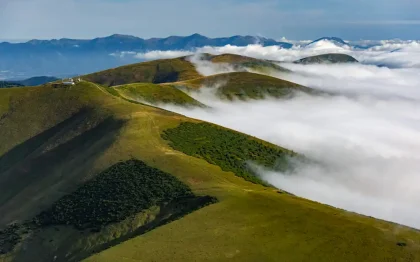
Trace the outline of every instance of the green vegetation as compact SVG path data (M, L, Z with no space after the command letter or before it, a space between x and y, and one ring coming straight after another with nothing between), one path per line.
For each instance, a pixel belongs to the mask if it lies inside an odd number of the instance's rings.
M209 87L221 85L216 92L220 97L231 100L235 98L245 100L250 98L253 99L262 99L266 96L270 96L278 98L293 94L293 92L298 91L310 93L311 89L297 84L265 75L246 72L236 72L232 73L221 74L177 83L175 85L195 89L205 86Z
M81 77L85 80L105 86L113 86L134 83L164 83L180 81L197 78L201 76L196 70L193 64L185 59L184 57L172 59L159 60L129 65L92 74Z
M0 232L0 255L11 253L28 233L30 241L38 241L53 232L58 233L61 226L65 234L70 234L62 238L57 236L47 243L34 247L30 246L22 253L18 255L18 260L28 261L26 254L28 250L42 253L43 260L48 261L57 255L51 248L58 245L66 254L66 261L79 261L89 256L93 253L98 252L137 236L180 218L196 210L217 202L216 198L209 196L196 197L189 187L173 176L158 169L151 167L139 160L132 159L127 161L117 163L81 186L75 191L61 198L49 208L38 215L32 220L19 225L15 223ZM77 242L69 246L67 241L69 237L76 237ZM73 226L76 230L72 230Z
M230 54L212 55L207 55L205 54L204 58L213 62L214 63L223 63L236 64L240 64L250 62L256 62L254 63L263 62L267 62L264 60L262 60L245 56L238 55L234 54Z
M114 88L107 88L83 81L70 88L54 88L50 85L27 88L0 88L0 156L4 157L0 165L0 230L9 232L0 237L3 241L2 250L11 250L11 246L20 241L11 252L0 256L0 261L93 261L97 262L116 261L276 261L374 261L420 262L420 234L417 230L327 206L287 194L279 194L279 190L249 182L231 172L223 171L214 160L223 150L206 137L216 137L216 144L226 135L212 129L227 130L211 125L201 130L203 140L186 130L185 140L189 145L179 140L181 147L196 148L192 143L207 141L211 151L206 158L198 154L193 156L171 147L171 141L163 139L164 133L178 127L185 121L201 125L203 122L153 107L123 99ZM196 197L179 199L148 208L119 222L103 225L99 233L97 228L79 230L72 225L57 225L25 229L24 221L31 220L41 212L51 210L55 204L113 166L131 159L139 159L146 164L174 177L186 185ZM232 164L220 163L228 168L243 170L237 161ZM274 149L278 148L252 137L238 134ZM213 198L204 196L215 196L219 202L197 210L204 203L211 203ZM14 223L24 223L17 231L7 227ZM235 151L234 155L246 160L249 153L242 153ZM270 163L266 155L257 153L262 162ZM177 131L173 131L175 137L184 136Z
M333 53L331 54L326 54L314 56L309 57L301 59L297 61L295 61L295 63L300 64L321 64L342 63L357 63L358 61L354 58L351 56L344 54L337 54Z
M175 87L171 85L162 85L143 83L138 83L134 84L130 84L111 88L108 89L113 89L121 96L129 100L138 101L142 101L154 104L161 103L169 103L186 106L203 106L202 104L194 99Z
M140 212L153 206L179 199L192 197L193 195L189 188L172 176L157 169L149 167L144 163L138 160L131 160L126 162L116 164L82 186L73 193L62 198L49 209L43 212L35 219L37 224L44 226L57 225L73 225L79 229L92 228L97 228L98 230L105 225L112 223L119 222L130 216Z
M280 147L259 141L244 134L221 128L211 124L203 123L198 124L189 122L184 122L176 128L164 131L162 137L170 141L170 146L191 156L203 158L208 162L219 166L225 171L232 172L248 181L265 185L265 184L252 170L249 166L249 162L262 166L278 170L285 170L289 167L288 162L288 157L296 156L296 154L290 151Z
M202 59L210 61L214 63L224 63L229 64L234 67L236 71L252 70L257 72L264 73L269 73L273 71L280 72L289 72L291 71L278 65L273 61L266 60L262 59L258 59L250 57L233 54L226 54L216 55L206 54L202 54Z

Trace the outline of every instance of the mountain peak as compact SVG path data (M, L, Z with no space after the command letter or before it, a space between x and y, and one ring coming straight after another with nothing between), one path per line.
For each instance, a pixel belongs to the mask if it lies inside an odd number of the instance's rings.
M118 34L114 34L107 37L102 38L105 39L116 39L127 40L131 39L135 39L139 38L131 35Z
M195 33L189 36L188 37L188 38L201 39L207 39L209 38L198 33Z
M341 45L347 45L349 44L342 39L337 37L321 37L323 38L318 38L320 39L315 40L309 44L308 45L319 42L320 41L329 41L337 43Z

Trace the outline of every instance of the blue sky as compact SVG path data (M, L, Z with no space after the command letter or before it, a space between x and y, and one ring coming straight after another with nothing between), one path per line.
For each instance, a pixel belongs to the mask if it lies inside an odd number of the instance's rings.
M90 38L109 35L116 33L136 35L142 37L163 37L171 35L188 35L197 32L211 37L235 35L259 35L278 39L284 37L291 39L312 39L324 36L337 36L348 40L369 39L388 39L392 38L411 39L420 39L420 0L249 0L0 0L0 39L68 38Z

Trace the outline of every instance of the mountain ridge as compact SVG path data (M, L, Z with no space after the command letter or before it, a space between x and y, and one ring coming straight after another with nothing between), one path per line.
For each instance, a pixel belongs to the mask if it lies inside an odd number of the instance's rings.
M214 46L218 47L227 45L244 46L257 43L266 46L271 46L276 45L285 48L291 48L293 44L282 42L278 42L272 39L260 37L235 35L231 37L209 38L199 34L195 34L188 36L171 36L164 38L155 38L145 39L138 37L127 35L115 34L110 36L91 39L70 39L66 38L47 40L31 40L24 43L16 43L4 42L0 43L0 71L10 72L7 78L13 78L17 76L23 78L27 78L39 75L53 75L84 74L99 71L132 63L140 62L143 60L137 58L133 55L119 56L112 56L113 53L130 52L134 54L157 50L164 51L186 50L191 51L206 46Z
M279 45L285 48L290 48L292 44L285 42L280 42L270 38L247 35L244 36L240 35L236 35L228 37L221 37L211 38L197 33L187 36L181 36L175 35L162 38L155 37L151 38L143 38L131 35L115 34L109 36L93 38L94 39L75 39L65 38L45 40L33 39L26 42L17 43L7 42L0 42L0 48L6 46L13 46L20 47L24 45L30 45L35 46L39 45L66 46L74 47L74 45L87 45L95 43L95 44L114 41L127 41L126 43L120 42L120 44L128 44L129 41L139 44L143 44L142 48L146 48L148 50L156 50L153 44L163 44L163 48L167 47L172 49L177 47L172 45L175 39L182 42L176 44L184 44L184 50L188 47L196 48L197 47L202 47L206 45L210 45L215 46L228 44L234 42L237 44L249 44L258 43L264 45ZM203 41L202 43L198 42L198 45L190 46L184 43L188 41ZM158 49L162 51L166 49Z
M282 170L289 167L287 159L302 156L298 153L242 133L131 100L136 94L153 99L156 92L162 101L164 95L177 94L166 91L150 92L149 84L132 84L126 99L119 92L126 87L106 87L106 83L140 81L164 80L173 81L172 74L178 67L164 59L154 63L147 62L145 67L159 68L157 77L140 77L128 79L118 74L103 85L83 80L70 87L47 84L43 86L0 89L0 213L5 215L0 217L0 261L80 261L85 258L89 261L212 261L261 261L420 261L420 233L416 230L300 198L269 186L247 165L249 160L271 170ZM247 84L276 80L269 77L246 72L230 73L228 80L246 80L232 91L248 90ZM247 58L233 56L220 56L219 60L232 62ZM186 78L194 77L194 71L187 70ZM185 66L190 65L184 61L176 61ZM234 75L249 75L247 79ZM283 82L288 88L293 84Z

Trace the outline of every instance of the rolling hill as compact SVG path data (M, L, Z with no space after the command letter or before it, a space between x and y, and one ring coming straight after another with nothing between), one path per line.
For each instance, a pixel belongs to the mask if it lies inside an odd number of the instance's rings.
M187 56L171 59L154 60L154 61L138 63L90 74L82 77L85 80L106 86L114 86L135 83L152 83L156 84L176 82L200 78L201 76L197 71L192 61L191 63L192 56ZM243 56L230 54L215 55L205 54L201 54L200 59L214 63L223 63L228 64L233 67L237 71L253 71L263 73L269 73L270 71L283 72L290 72L290 71L270 61Z
M359 61L349 55L343 54L336 54L332 53L334 54L326 54L308 57L296 61L293 63L302 64L327 64L346 63L356 63Z
M231 100L234 99L261 99L267 96L269 96L278 98L290 95L295 91L307 92L308 93L313 91L311 89L294 83L269 76L247 72L236 72L221 74L180 82L174 83L175 86L182 88L187 88L191 90L197 90L203 87L217 88L216 94L222 98Z
M88 81L107 86L113 86L134 83L164 83L180 81L197 78L201 76L196 70L193 64L184 57L172 59L159 60L129 65L92 74L81 77Z
M205 106L185 93L171 85L163 85L143 83L135 83L126 85L111 87L117 95L131 101L143 102L148 103L155 104L168 103L185 106Z
M210 61L214 63L224 63L229 64L234 67L237 71L250 70L262 73L269 73L270 71L283 72L289 72L291 71L278 65L273 61L266 60L262 59L258 59L250 57L233 54L225 54L217 55L203 54L202 57L205 60Z
M130 100L136 95L152 99L178 99L181 94L169 86L182 84L191 88L226 80L226 94L244 93L252 97L259 97L254 87L271 83L263 91L280 90L277 94L282 95L285 90L294 89L311 91L304 87L267 76L243 72L208 77L162 85L142 84L108 87L119 82L134 83L140 79L152 84L156 76L163 76L155 68L170 67L165 72L179 72L178 79L189 78L191 71L176 71L166 59L143 65L133 65L120 72L116 69L84 77L97 82L82 81L71 87L56 87L50 83L42 86L0 89L0 211L0 261L195 261L199 260L230 261L420 261L420 232L413 229L323 205L294 196L265 184L247 163L251 161L269 169L284 171L291 167L288 159L301 156L297 153L238 132ZM145 75L144 70L151 68L151 74ZM175 62L188 65L184 59Z

